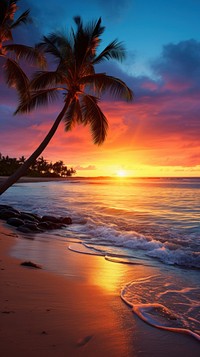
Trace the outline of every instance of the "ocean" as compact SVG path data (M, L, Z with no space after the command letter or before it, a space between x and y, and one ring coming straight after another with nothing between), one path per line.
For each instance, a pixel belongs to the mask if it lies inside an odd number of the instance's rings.
M200 264L200 178L194 178L96 178L70 178L65 181L16 184L2 196L1 203L8 204L20 210L33 212L41 215L72 216L73 224L58 231L52 231L47 234L40 234L34 235L34 239L23 239L15 247L13 254L19 258L26 257L31 243L31 258L41 261L47 260L47 265L51 271L51 253L41 257L41 245L49 246L58 240L63 249L68 249L79 254L98 255L111 262L133 266L144 266L149 273L138 279L133 278L124 283L120 292L122 300L131 307L136 314L143 320L156 327L173 331L187 333L200 341L200 278L199 274ZM52 269L61 273L64 268L62 264L57 264Z

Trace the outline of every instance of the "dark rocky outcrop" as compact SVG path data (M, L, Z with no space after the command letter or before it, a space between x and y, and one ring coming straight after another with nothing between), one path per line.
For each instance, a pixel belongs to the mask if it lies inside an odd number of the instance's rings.
M25 222L23 226L25 228L27 228L32 231L37 232L41 232L44 230L39 229L38 225L36 224L38 223L32 222Z
M21 226L20 226L16 229L19 231L23 233L33 233L33 231L32 230L28 228L23 225Z
M40 221L33 216L33 215L26 213L21 213L20 215L20 219L25 220L36 222L38 222Z
M24 225L24 221L21 219L16 217L12 217L7 220L7 224L17 227Z
M5 209L9 209L13 210L13 208L11 206L7 205L0 204L0 210Z
M62 218L62 223L67 224L67 225L72 224L72 220L71 217L66 217Z
M2 209L0 212L0 219L5 220L6 220L12 217L17 217L21 216L17 213L9 209Z
M60 219L59 218L54 216L49 216L47 215L42 217L42 222L46 222L59 223L60 221Z
M60 229L68 225L72 224L72 219L69 217L58 217L50 215L46 215L42 217L36 214L31 213L22 211L21 212L8 205L0 205L0 219L4 220L10 225L16 227L20 231L24 233L39 233L48 230Z

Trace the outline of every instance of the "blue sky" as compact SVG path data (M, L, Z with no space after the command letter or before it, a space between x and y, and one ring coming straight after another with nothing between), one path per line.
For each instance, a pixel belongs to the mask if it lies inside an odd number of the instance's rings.
M127 58L122 64L110 63L106 62L101 70L121 78L132 88L135 94L135 101L128 105L116 102L103 101L102 107L110 123L110 131L106 142L101 148L97 148L92 144L89 132L83 128L81 137L79 128L69 134L63 133L63 127L43 154L50 160L61 159L67 164L79 167L79 173L94 175L109 172L113 174L122 167L130 174L154 176L180 176L200 176L200 164L199 159L200 143L199 139L200 133L200 86L199 82L200 70L200 27L199 23L200 1L196 0L122 0L107 0L79 1L51 0L47 1L35 0L19 0L20 9L19 13L29 7L34 24L27 26L22 26L15 36L16 40L27 44L39 42L42 36L59 29L70 29L73 24L73 17L80 14L84 22L97 19L101 16L102 22L106 29L103 35L102 48L115 38L123 42L127 50ZM11 117L17 103L16 96L12 89L7 89L1 78L0 85L0 152L14 156L29 155L44 136L45 131L50 127L57 114L59 107L54 106L23 116ZM25 130L27 141L25 146L18 138L24 137ZM80 145L85 148L80 151Z
M40 34L47 34L52 31L62 28L69 28L72 24L72 18L77 15L81 15L84 21L88 21L99 18L101 15L103 23L106 27L106 31L104 35L105 44L116 38L125 43L127 50L127 69L136 76L142 73L149 73L149 64L155 57L160 55L163 45L171 43L176 43L194 38L200 39L200 28L199 24L200 2L197 0L133 0L109 0L78 1L52 0L47 1L35 0L20 1L24 8L30 8L34 23L37 27Z

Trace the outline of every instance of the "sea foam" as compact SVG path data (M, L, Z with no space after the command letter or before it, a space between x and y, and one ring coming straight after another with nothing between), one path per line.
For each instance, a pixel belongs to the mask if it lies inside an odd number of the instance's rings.
M200 306L199 301L199 292L197 288L193 287L189 287L182 289L176 289L176 283L171 282L172 278L158 275L154 275L144 278L135 280L127 284L121 291L121 297L124 302L131 307L133 312L145 322L155 327L169 331L187 334L200 341L200 319L199 310Z

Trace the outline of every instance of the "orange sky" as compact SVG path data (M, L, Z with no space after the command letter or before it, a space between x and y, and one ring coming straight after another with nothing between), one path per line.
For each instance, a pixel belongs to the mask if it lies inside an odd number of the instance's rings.
M47 160L52 161L62 160L69 166L73 166L77 171L77 176L116 176L121 169L129 176L200 176L200 168L198 161L199 140L197 134L195 139L194 135L176 123L172 131L171 124L163 116L159 117L167 104L163 102L158 104L152 103L139 103L136 99L134 103L110 102L103 102L101 106L109 121L109 128L107 140L102 146L95 146L92 142L89 127L75 127L72 132L65 133L63 124L62 124L47 148L42 154ZM5 152L10 156L14 156L18 157L24 154L27 158L42 140L49 129L53 121L57 114L57 108L52 107L44 108L32 113L25 118L23 116L19 117L14 117L11 121L23 123L26 122L28 126L25 130L21 125L12 132L8 132L3 136ZM35 122L37 118L45 117L44 123Z
M84 3L80 2L80 6L86 18L97 18L101 13L105 15L105 45L115 38L115 34L124 42L127 49L127 59L120 66L114 62L107 62L96 70L121 78L136 93L133 103L114 101L105 98L100 105L108 120L109 126L108 137L104 144L100 147L93 145L89 128L76 127L71 133L65 133L62 124L53 139L43 154L44 158L51 161L63 160L66 165L75 168L78 176L115 176L122 169L128 176L200 176L200 161L199 157L200 147L200 85L199 81L200 55L199 10L199 4L191 6L191 2L187 0L181 9L174 5L170 7L167 2L159 2L158 7L159 12L151 11L151 2L145 2L137 1L133 3L128 1L131 11L124 8L124 1L117 1L118 9L113 6L112 15L107 1L100 2ZM44 138L61 109L62 104L55 103L47 107L43 107L26 115L13 116L17 103L15 91L6 87L3 75L0 75L0 153L18 158L23 155L27 158L37 147ZM74 15L74 3L66 10L64 3L60 1L63 11L55 11L55 0L43 4L45 8L52 11L38 12L42 2L38 0L29 0L31 11L34 20L30 32L29 27L22 27L16 38L37 42L41 35L52 30L51 26L54 20L64 27L67 16L68 22ZM185 17L191 22L186 26ZM39 19L41 26L37 26ZM179 20L177 24L177 15Z

